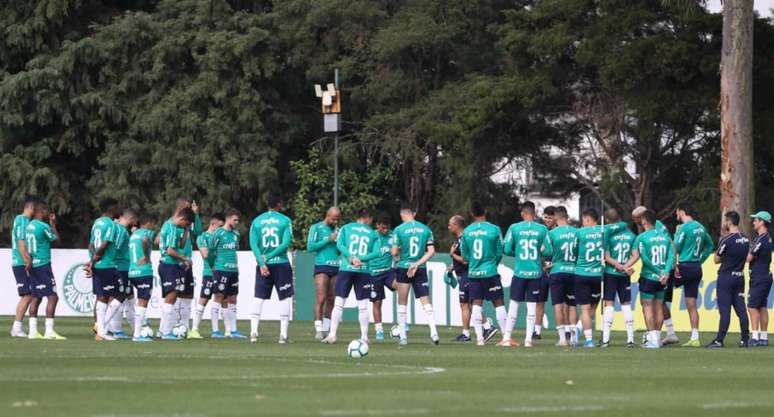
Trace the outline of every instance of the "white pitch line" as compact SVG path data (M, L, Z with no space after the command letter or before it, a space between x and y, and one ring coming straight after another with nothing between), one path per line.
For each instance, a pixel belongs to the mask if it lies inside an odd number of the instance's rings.
M709 403L700 405L700 408L705 409L718 409L741 408L766 407L771 407L771 403L739 402L721 402L719 403Z
M319 414L323 416L360 416L405 415L421 415L428 414L430 410L424 409L396 409L376 410L370 409L368 410L328 410L320 411Z
M546 413L569 412L581 412L600 411L607 410L609 407L589 405L591 406L534 406L512 407L502 408L500 411L507 413Z

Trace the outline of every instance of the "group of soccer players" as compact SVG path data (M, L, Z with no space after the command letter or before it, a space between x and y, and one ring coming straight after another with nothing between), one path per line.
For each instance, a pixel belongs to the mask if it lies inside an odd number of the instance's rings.
M463 331L456 341L469 341L472 321L477 345L483 345L501 330L500 346L519 346L511 336L522 304L526 306L525 348L541 337L543 312L550 293L558 332L558 346L577 345L582 332L585 346L594 347L592 324L598 304L603 301L603 331L598 346L609 346L616 299L620 303L627 332L627 346L635 347L630 283L634 265L640 260L639 292L647 331L644 347L653 348L678 342L671 322L670 307L673 287L682 287L692 328L690 340L683 346L700 346L697 300L703 262L711 255L719 266L717 297L721 319L719 331L708 347L723 347L733 306L742 328L741 346L767 346L767 299L773 281L770 270L772 244L767 230L772 218L765 210L751 216L756 233L753 244L739 232L740 214L726 212L718 250L690 206L683 204L675 211L679 224L673 237L652 211L640 206L632 212L633 231L614 208L606 211L603 225L596 209L583 210L580 228L573 227L565 207L547 207L539 220L533 202L520 205L521 221L510 226L504 237L499 227L487 221L485 207L474 201L469 225L461 214L450 218L448 228L454 237L447 284L459 286ZM146 312L154 283L151 250L158 246L161 256L158 266L162 298L159 334L162 340L201 339L199 328L207 304L211 305L212 338L248 338L236 329L239 270L238 262L240 213L235 208L211 215L208 228L204 231L197 204L182 197L156 235L157 217L119 206L114 199L103 200L89 237L89 259L84 268L96 295L94 336L99 342L126 338L148 343ZM389 216L380 214L372 228L373 216L367 209L357 212L354 221L339 227L342 214L338 208L329 208L323 220L308 230L307 250L315 253L315 336L324 343L335 343L347 296L354 290L362 339L368 341L371 306L377 341L385 338L381 314L385 290L397 291L398 343L407 344L407 307L410 290L420 302L426 315L432 343L440 343L432 307L426 264L435 254L433 231L417 220L412 205L404 204L400 210L401 224L392 230ZM58 239L56 220L45 202L30 197L12 226L13 270L20 298L11 336L64 340L53 328L57 297L50 261L52 242ZM292 241L292 221L282 213L282 198L273 194L266 199L267 211L253 219L248 240L257 265L254 296L250 311L250 342L257 342L263 304L275 290L280 301L280 343L286 343L294 289L292 268L287 254ZM508 309L498 268L504 255L514 257ZM191 261L195 241L204 263L198 301L193 301L195 284ZM45 332L41 335L37 329L37 309L43 298L47 299ZM493 303L498 328L483 316L483 301ZM745 309L743 268L750 263L750 293ZM124 315L133 333L130 337L121 331ZM29 332L23 332L22 318L29 313ZM667 336L661 339L661 328L666 326ZM223 320L225 333L219 330L219 319ZM750 340L748 314L753 328Z

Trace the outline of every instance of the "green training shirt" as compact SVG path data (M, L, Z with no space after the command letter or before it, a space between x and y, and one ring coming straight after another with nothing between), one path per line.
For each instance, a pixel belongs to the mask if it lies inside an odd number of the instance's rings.
M292 220L283 214L276 211L270 210L256 217L251 224L249 239L251 249L259 265L289 263L287 252L288 248L292 242Z
M205 231L197 237L197 246L201 253L201 249L207 249L208 253L208 257L206 259L202 256L203 269L202 274L209 277L213 276L211 265L214 261L211 239L212 239L212 235L209 231Z
M185 243L181 241L186 232L184 228L178 226L170 221L166 221L162 227L159 237L159 244L161 255L161 262L167 264L180 264L180 262L167 253L167 248L172 248L180 254L183 255L182 250L185 244Z
M566 273L573 274L575 270L575 266L577 258L577 229L569 225L564 225L555 228L549 231L549 237L553 251L551 260L552 264L550 271L551 274L560 273Z
M553 252L551 241L548 237L548 230L544 225L531 221L523 221L511 225L507 231L504 243L504 254L514 256L514 267L513 276L524 279L538 279L543 275L542 264L542 257L549 257Z
M309 231L307 241L307 251L316 253L315 260L315 265L337 267L339 266L339 253L335 241L330 240L330 235L335 232L332 227L323 221L312 225Z
M376 242L375 247L379 255L368 262L369 269L372 275L377 275L385 272L391 269L393 264L393 258L391 253L391 249L393 242L393 232L388 230L387 234L382 234L377 231L375 235Z
M95 252L102 246L104 242L110 242L99 261L94 264L95 269L107 269L116 267L115 261L116 251L115 240L116 226L112 219L108 217L101 217L96 220L92 227L90 235L90 242Z
M715 247L713 241L702 224L695 220L692 220L681 225L677 230L674 237L674 243L678 258L679 263L691 262L702 263L713 253Z
M26 229L31 219L21 214L15 217L13 224L11 237L12 243L12 266L20 266L24 265L24 260L21 255L18 248L18 240L26 241Z
M153 277L153 268L149 252L147 262L142 265L138 265L138 262L146 255L144 249L143 243L145 239L148 239L148 247L150 251L153 246L153 240L156 233L152 230L142 228L138 229L130 236L128 245L130 261L129 268L129 278Z
M234 230L230 230L220 227L212 234L211 241L211 251L213 251L214 260L212 269L217 271L228 272L238 272L237 252L239 248L239 244L240 236L238 231Z
M463 258L468 261L468 279L483 279L493 277L498 274L498 266L501 260L503 253L503 241L501 229L497 226L485 221L472 223L465 228L461 237L461 251Z
M380 255L376 247L378 233L372 229L369 225L353 222L345 225L341 228L337 242L337 248L340 253L340 264L339 271L358 272L365 273L369 273L369 261ZM349 260L352 257L358 258L363 264L359 267L352 265Z
M674 255L672 247L672 243L667 235L655 229L651 229L638 235L634 243L635 248L639 253L642 263L641 277L651 280L658 281L661 276L668 276L672 270L674 263Z
M634 248L634 242L636 235L627 228L613 235L605 234L605 252L607 253L620 264L625 264L629 259ZM619 276L626 276L626 273L618 271L611 265L606 263L604 272L607 274Z
M57 239L57 236L50 225L40 220L35 219L29 222L25 232L27 248L32 259L32 267L39 267L47 265L51 263L51 243Z
M578 255L576 263L575 274L585 278L596 278L601 279L603 267L603 230L600 225L589 227L584 227L578 230L577 234L578 238Z
M400 254L398 264L399 268L407 269L424 256L427 250L427 246L433 245L434 241L432 230L422 223L414 220L400 224L394 231L393 247L400 248ZM423 265L419 268L425 268L427 265Z
M122 224L115 222L115 239L116 253L115 260L117 271L129 271L130 265L129 240L130 236L128 230Z

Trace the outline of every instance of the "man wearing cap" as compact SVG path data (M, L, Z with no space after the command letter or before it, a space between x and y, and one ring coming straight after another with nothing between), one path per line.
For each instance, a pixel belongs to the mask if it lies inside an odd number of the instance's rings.
M747 260L749 264L750 282L750 289L748 295L748 309L752 330L752 338L749 346L768 346L768 336L767 332L768 322L768 296L772 286L772 276L770 268L772 253L772 243L768 231L768 227L771 222L771 215L766 211L761 211L751 216L754 229L757 234L750 248Z

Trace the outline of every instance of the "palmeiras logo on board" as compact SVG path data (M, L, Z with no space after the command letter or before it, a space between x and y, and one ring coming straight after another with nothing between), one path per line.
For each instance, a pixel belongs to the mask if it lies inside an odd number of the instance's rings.
M63 283L63 293L66 304L74 311L81 313L87 314L92 312L94 306L95 298L92 291L92 285L91 280L87 278L83 269L85 263L77 263L69 268L65 276Z

